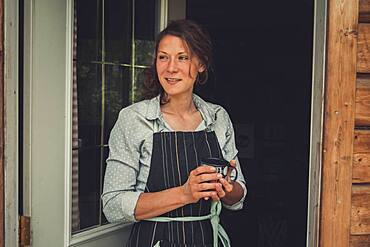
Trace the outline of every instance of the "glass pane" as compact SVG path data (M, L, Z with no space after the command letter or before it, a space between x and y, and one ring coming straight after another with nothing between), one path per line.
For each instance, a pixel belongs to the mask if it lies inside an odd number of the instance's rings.
M106 65L105 68L105 113L104 136L104 143L107 144L110 132L117 119L120 110L124 107L130 105L130 91L131 85L130 70L129 68L117 65Z
M98 146L95 146L87 148L80 148L79 151L79 195L80 225L80 229L84 229L96 225L100 225L100 197L101 193L100 188L100 172L101 174L100 166L102 159L102 149Z
M74 52L73 108L73 127L72 134L73 138L72 163L72 234L107 223L107 221L102 212L100 198L107 157L109 152L108 145L108 140L110 132L117 119L120 110L125 107L140 99L139 90L143 83L153 59L156 10L157 1L132 0L75 0L75 20L77 33L75 40L77 47ZM135 39L131 38L136 21ZM133 5L135 1L135 22L133 18ZM135 52L131 52L135 45Z
M132 4L130 0L105 0L104 9L104 25L105 33L104 31L105 45L105 61L109 62L118 63L126 63L126 64L131 62L131 58L132 24Z
M137 102L142 99L141 90L147 77L149 77L151 74L151 69L149 68L135 68L134 71L134 84L132 88L131 86L131 95L133 92L132 103L133 103Z
M135 65L145 65L150 66L153 61L153 55L155 47L155 27L156 5L156 1L136 0L135 3L135 23L134 21L135 29Z
M155 45L155 41L153 40L140 40L136 39L135 42L135 65L147 66L151 66L153 62L154 56Z
M156 1L154 0L135 0L135 23L134 21L135 29L135 39L146 40L154 40L155 36L155 23L156 9L157 11L156 5Z
M103 177L105 173L106 168L106 164L105 162L102 164L101 181L101 189L103 186ZM109 223L108 222L102 210L100 210L101 222L102 225L105 224ZM109 149L106 145L103 150L103 155L105 161L108 158L109 153Z
M76 19L77 27L77 53L79 62L83 61L88 62L93 61L97 61L101 59L101 0L76 0L76 7L77 21Z
M85 148L93 146L100 145L101 114L102 96L101 71L101 65L93 64L83 64L77 63L77 72L78 110L78 124L79 134L78 132L79 144L80 146Z
M74 108L73 127L73 135L74 141L72 167L72 216L73 232L77 232L82 229L100 224L100 180L102 155L101 152L101 116L102 106L101 108L102 95L101 72L102 66L98 64L84 63L77 63L76 74L76 81L74 81L74 97L73 104Z

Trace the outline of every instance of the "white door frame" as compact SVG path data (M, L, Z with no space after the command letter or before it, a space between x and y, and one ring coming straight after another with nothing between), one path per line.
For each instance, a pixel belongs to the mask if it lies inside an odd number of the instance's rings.
M72 111L73 71L72 53L73 43L73 0L30 0L25 2L24 17L25 28L24 83L24 151L24 203L25 213L31 216L32 246L50 246L51 242L54 246L87 246L91 247L107 245L112 246L117 243L121 243L127 239L131 228L129 224L109 224L79 233L71 236L71 200L72 190L71 186L72 174L71 168L72 160ZM167 0L161 0L161 27L165 26L167 18Z
M313 48L312 71L311 117L310 132L310 149L309 168L308 191L307 216L306 247L319 247L320 206L321 194L320 196L321 187L322 153L323 123L324 105L325 68L326 40L327 12L327 0L314 0L314 14L313 37Z
M5 208L5 246L11 246L18 247L18 1L10 0L4 0L4 85L4 126L5 130L4 169Z
M73 236L71 234L71 185L72 175L71 167L72 161L72 121L73 63L72 59L73 45L73 0L34 0L25 2L25 54L24 103L25 107L24 126L24 182L29 188L24 194L24 206L27 212L31 217L32 246L62 246L102 246L101 240L107 244L120 243L128 236L129 229L128 225L112 225L101 227ZM116 233L119 229L124 229L124 233Z
M71 101L72 59L72 1L48 0L31 0L25 1L24 18L25 27L24 86L24 165L24 183L27 187L23 194L25 212L31 216L31 232L32 246L50 246L51 242L55 246L67 246L69 241L69 223L70 217L68 212L70 199L68 193L70 184L69 180L71 148L69 148L71 127L70 115Z

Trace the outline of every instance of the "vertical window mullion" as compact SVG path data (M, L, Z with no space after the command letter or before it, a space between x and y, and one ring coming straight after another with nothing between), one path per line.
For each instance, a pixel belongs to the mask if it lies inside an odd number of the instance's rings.
M101 40L102 44L101 45L102 52L101 77L101 114L100 147L100 179L99 183L100 195L102 194L103 169L104 161L104 140L105 118L105 82L106 84L105 77L105 43L105 0L102 0L102 11L101 15L102 20L101 29L102 29L101 34ZM102 216L101 218L102 206L100 202L99 204L99 225L103 224L102 223Z
M135 0L132 0L132 16L131 21L132 19L131 28L132 28L131 32L131 50L132 48L131 55L131 103L134 103L135 101L135 58L136 54L135 47Z

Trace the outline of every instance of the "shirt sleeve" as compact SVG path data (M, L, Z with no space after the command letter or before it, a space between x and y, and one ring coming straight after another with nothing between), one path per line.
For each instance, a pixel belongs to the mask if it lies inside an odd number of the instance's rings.
M243 175L241 170L239 161L237 157L233 158L236 160L236 168L238 171L238 176L236 180L241 186L243 190L243 195L240 201L239 201L232 205L228 205L224 203L223 204L224 207L231 210L239 210L243 208L243 204L247 193L246 183Z
M224 158L229 161L234 159L235 161L236 159L236 167L238 174L236 181L240 184L243 189L243 195L241 199L239 201L232 205L228 205L224 203L223 204L224 207L231 210L239 210L243 208L243 204L247 193L246 183L242 172L241 167L239 160L237 156L238 151L236 147L235 138L235 134L233 126L230 118L227 112L223 108L223 118L222 120L225 125L226 123L225 140L223 148L222 146L223 152L225 157Z
M124 109L120 113L117 121L110 134L109 141L109 154L104 179L103 191L102 195L103 211L106 217L109 222L135 222L134 212L139 196L144 191L136 190L137 177L139 170L140 146L140 141L135 139L135 124L130 123L134 116Z

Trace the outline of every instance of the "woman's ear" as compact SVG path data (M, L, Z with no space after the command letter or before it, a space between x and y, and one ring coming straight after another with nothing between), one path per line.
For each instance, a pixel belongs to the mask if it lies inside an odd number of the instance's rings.
M205 66L200 64L198 70L199 73L201 73L205 71Z

